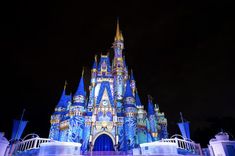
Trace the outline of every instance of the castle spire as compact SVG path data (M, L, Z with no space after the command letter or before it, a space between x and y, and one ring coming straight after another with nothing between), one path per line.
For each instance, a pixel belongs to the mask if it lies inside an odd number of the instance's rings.
M86 95L84 87L84 81L83 77L84 75L84 69L83 67L82 74L82 75L80 79L79 85L75 94L75 96L80 95L86 96L84 95Z
M82 69L82 79L84 75L84 66Z
M154 115L154 107L152 102L152 98L149 94L148 97L148 115Z
M130 86L130 82L128 78L126 82L126 89L124 97L133 97L132 91Z
M97 55L95 55L95 57L92 69L97 69Z
M66 108L67 106L67 100L66 91L67 81L65 81L64 88L59 101L57 105L57 107L59 107Z
M65 92L67 85L67 80L65 80L64 89Z
M122 50L124 49L124 45L123 40L124 42L123 36L119 27L119 19L117 19L116 35L115 36L114 40L113 47L115 54L115 58L121 58L122 60Z
M143 106L140 100L140 98L138 94L138 91L136 89L136 95L135 96L136 102L136 106L139 107L143 108Z
M117 18L117 25L116 30L115 41L123 41L123 39L124 41L123 36L119 27L119 18Z
M130 79L131 81L135 81L133 73L133 70L131 68L131 74Z
M95 55L93 66L91 70L91 86L94 87L96 82L97 70L97 55Z

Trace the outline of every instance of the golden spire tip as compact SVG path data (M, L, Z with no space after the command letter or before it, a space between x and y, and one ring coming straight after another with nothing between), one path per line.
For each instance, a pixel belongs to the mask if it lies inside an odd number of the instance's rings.
M64 89L65 90L68 83L67 84L67 80L65 80Z
M84 75L84 66L82 69L82 78Z
M119 25L119 18L117 18L117 25L116 30L115 41L122 41L123 40L123 36L120 30Z
M95 62L97 62L97 55L95 55Z

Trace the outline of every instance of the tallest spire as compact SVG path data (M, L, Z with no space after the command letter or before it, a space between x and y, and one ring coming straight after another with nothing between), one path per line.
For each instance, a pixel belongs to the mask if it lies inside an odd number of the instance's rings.
M119 27L119 18L117 18L117 25L116 30L115 41L123 41L123 37Z

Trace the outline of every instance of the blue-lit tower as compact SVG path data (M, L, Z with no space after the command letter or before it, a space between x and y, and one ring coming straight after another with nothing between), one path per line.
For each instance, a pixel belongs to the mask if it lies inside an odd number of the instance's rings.
M112 73L114 81L113 83L114 85L114 97L116 110L118 118L117 119L119 124L117 126L117 138L118 146L119 150L124 150L125 146L124 139L124 131L123 126L124 128L123 122L124 124L124 115L123 110L124 112L123 105L123 99L125 88L126 79L128 78L127 74L127 70L125 62L123 55L124 43L124 39L119 27L119 21L117 20L116 34L114 40L113 47L112 45L114 52L114 56L112 69Z
M71 97L70 95L66 95L66 88L67 82L65 82L64 88L62 94L58 103L55 109L55 111L53 115L51 117L51 121L50 119L51 125L49 136L49 138L50 138L54 140L60 140L60 125L61 121L63 121L64 114L68 111L67 110L69 107L71 103L70 97Z
M157 129L158 133L158 137L159 141L161 139L168 138L167 123L167 118L166 120L164 112L160 112L159 105L157 104L155 104L154 111L155 111L155 115L157 119L156 122L157 120L157 126L158 124Z
M86 98L86 93L84 87L84 81L83 76L84 70L83 70L77 90L75 93L73 97L73 102L71 106L69 111L70 121L69 125L70 127L68 141L71 142L78 142L83 143L83 138L84 122L85 121L84 117L86 110L85 112Z
M123 36L119 28L119 21L117 21L117 26L116 31L115 40L113 44L114 56L113 64L113 68L112 72L114 79L114 89L115 99L117 107L117 112L118 114L122 112L122 106L123 102L122 102L124 94L125 86L125 81L126 81L125 77L126 73L124 61L122 51L123 53L124 45L124 41Z
M149 94L148 97L148 112L149 118L148 116L149 120L150 128L150 132L152 139L152 141L154 141L158 140L158 136L157 125L157 121L154 110L154 106L152 100L152 98Z
M95 90L97 79L97 55L95 55L95 57L93 65L91 71L91 77L89 89L90 92L89 99L87 107L87 115L91 116L92 114L93 109L95 102Z
M137 136L137 113L135 97L133 96L131 88L129 78L126 83L126 89L124 97L124 119L125 137L126 141L125 139L127 149L129 150L134 148L136 144Z
M146 143L147 141L147 127L146 125L147 113L144 109L144 106L142 104L139 96L137 91L136 89L136 94L135 99L136 99L137 115L137 137L138 141L137 139L137 144Z

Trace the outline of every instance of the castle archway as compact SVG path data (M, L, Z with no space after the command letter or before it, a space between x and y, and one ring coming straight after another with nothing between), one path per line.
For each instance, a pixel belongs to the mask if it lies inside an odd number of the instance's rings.
M98 135L94 138L93 143L93 151L112 151L116 150L114 148L115 141L113 136L108 133L102 133Z

